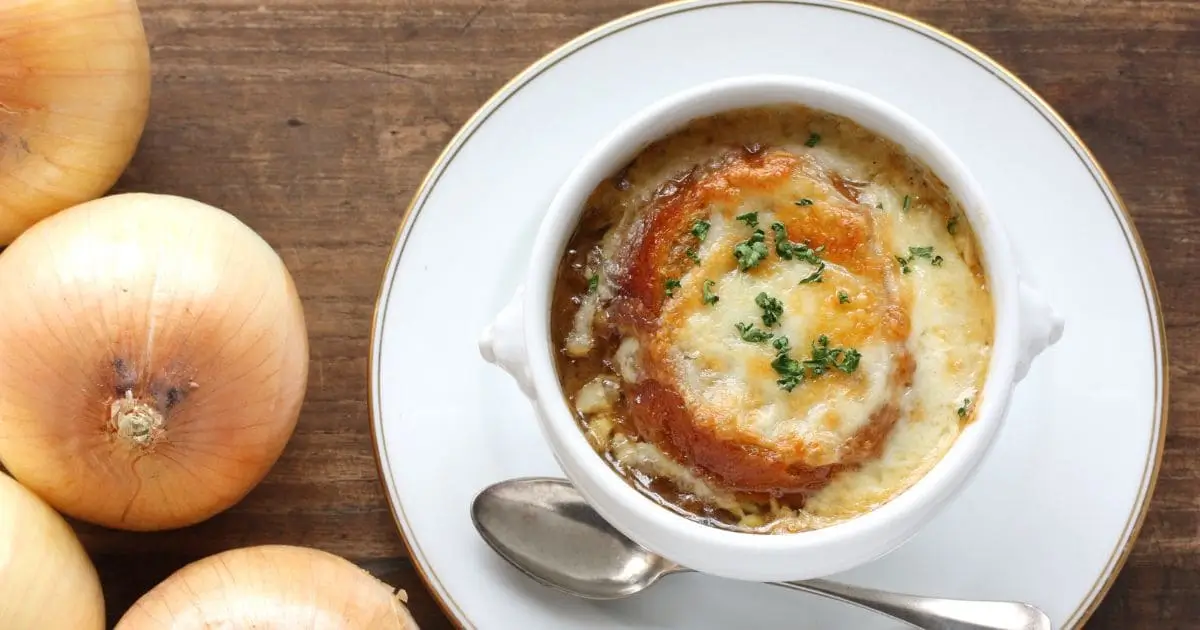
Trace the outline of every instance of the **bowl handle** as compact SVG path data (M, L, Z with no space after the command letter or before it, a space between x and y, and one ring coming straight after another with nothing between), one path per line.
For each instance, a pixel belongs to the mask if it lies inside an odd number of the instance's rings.
M1019 352L1014 381L1020 381L1025 377L1033 360L1062 337L1064 320L1050 305L1035 288L1023 279L1019 283L1019 314L1020 338Z
M533 380L527 357L524 329L523 285L518 287L512 298L483 331L478 342L481 355L487 361L500 367L512 377L526 396L534 398Z

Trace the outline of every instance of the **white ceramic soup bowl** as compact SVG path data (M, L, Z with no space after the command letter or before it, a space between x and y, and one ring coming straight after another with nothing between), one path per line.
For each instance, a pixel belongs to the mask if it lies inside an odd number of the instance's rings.
M1013 253L995 215L965 167L937 137L907 114L869 94L828 82L792 76L752 76L722 80L696 87L663 99L625 121L582 158L559 189L540 226L522 287L481 336L480 349L485 359L508 371L533 404L544 436L568 478L603 517L636 542L686 567L729 578L762 581L809 579L844 571L882 556L902 544L963 489L989 450L1005 417L1014 385L1024 377L1031 360L1061 337L1063 322L1020 276ZM823 529L787 534L744 533L709 526L674 513L632 487L594 451L569 406L557 376L550 332L551 298L558 264L590 192L651 142L670 134L691 120L735 108L784 102L798 103L847 117L900 145L934 171L960 201L976 233L994 304L994 346L985 383L977 400L976 416L941 460L912 487L870 512Z

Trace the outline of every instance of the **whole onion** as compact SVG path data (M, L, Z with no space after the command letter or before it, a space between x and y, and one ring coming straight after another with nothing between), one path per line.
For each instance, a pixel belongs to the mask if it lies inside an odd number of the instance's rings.
M71 528L62 517L31 492L0 472L0 628L7 630L38 630L47 629L100 630L104 628L104 604L97 572Z
M0 310L0 459L16 478L66 515L114 528L152 531L197 523L236 503L260 481L280 455L295 426L307 384L308 344L303 311L291 277L276 252L255 232L228 213L196 201L166 195L124 194L91 201L55 214L26 231L0 255L3 306Z
M17 235L47 215L104 194L116 181L132 157L144 129L149 107L150 85L149 50L136 0L5 0L0 3L0 246L11 242Z
M251 628L265 630L311 629L316 630L417 630L417 625L394 590L342 557L311 548L277 545L267 545L226 551L197 561L177 571L138 600L117 624L115 630L204 630L212 628Z

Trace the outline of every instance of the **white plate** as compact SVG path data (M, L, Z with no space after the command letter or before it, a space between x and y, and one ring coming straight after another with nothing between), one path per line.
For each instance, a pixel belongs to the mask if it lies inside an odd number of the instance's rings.
M954 38L897 14L839 1L714 1L669 4L620 19L576 39L530 67L488 102L454 138L419 190L399 233L383 283L373 333L370 382L374 437L387 494L412 556L450 616L464 627L544 629L580 628L896 628L870 613L769 586L694 575L673 577L637 597L607 604L577 600L534 584L501 562L478 537L469 520L469 504L479 488L515 476L561 474L513 380L478 357L476 336L514 290L542 212L575 160L623 118L668 93L719 77L760 72L795 73L839 81L886 98L930 127L964 160L999 213L1030 275L1068 321L1063 339L1038 361L1017 391L1001 440L961 498L900 550L838 579L864 585L946 597L1014 599L1037 603L1059 627L1077 627L1088 616L1120 568L1145 513L1163 448L1166 373L1160 313L1144 252L1114 190L1081 142L1049 107L1004 69Z

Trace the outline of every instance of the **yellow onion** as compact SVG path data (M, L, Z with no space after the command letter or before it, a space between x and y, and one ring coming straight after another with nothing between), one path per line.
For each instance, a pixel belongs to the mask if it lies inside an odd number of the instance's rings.
M302 308L292 280L280 257L261 237L230 214L199 202L167 195L122 194L87 202L49 217L21 235L0 257L0 459L16 478L66 515L110 527L135 530L159 530L197 523L236 503L262 479L281 453L295 426L308 379L308 345Z
M144 128L149 106L150 82L149 51L136 0L5 0L0 3L0 245L7 244L35 222L55 212L102 195L114 184L131 159Z
M7 630L38 630L45 629L102 630L104 626L104 603L97 572L73 531L63 518L38 497L6 475L0 472L0 628Z
M138 600L116 625L115 630L199 630L213 628L253 628L263 630L287 630L299 628L318 630L417 630L417 625L403 603L403 591L398 592L342 557L311 548L279 545L267 545L225 551L194 562L177 571Z

